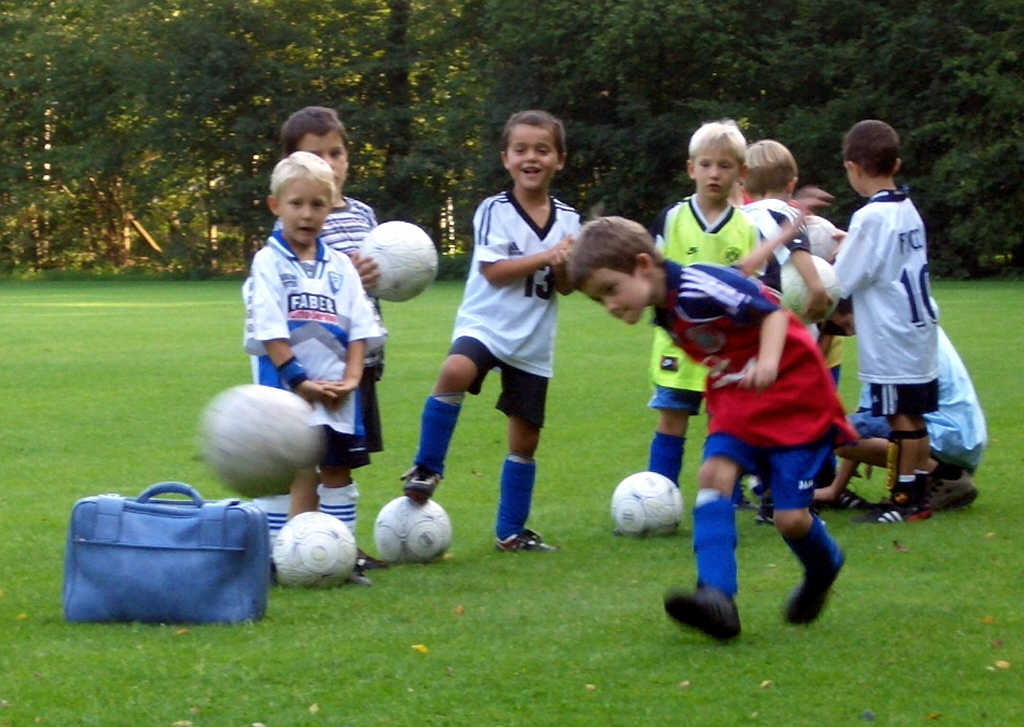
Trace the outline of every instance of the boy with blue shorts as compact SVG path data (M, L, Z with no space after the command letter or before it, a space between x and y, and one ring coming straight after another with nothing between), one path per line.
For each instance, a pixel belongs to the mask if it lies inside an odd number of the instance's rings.
M870 386L872 414L888 418L895 465L889 483L890 499L857 521L884 524L923 520L931 515L927 466L930 446L924 415L938 408L937 314L930 295L925 227L905 188L897 188L893 177L900 170L899 137L892 127L879 120L864 120L852 126L843 139L844 164L851 187L869 201L854 214L834 266L844 297L852 297L857 337L859 378Z
M738 636L741 625L734 600L737 590L735 515L730 497L737 478L745 472L757 475L775 493L775 526L804 568L804 579L788 598L784 617L791 623L809 623L818 617L845 558L821 520L810 512L814 475L836 445L854 440L820 351L797 316L778 307L777 298L763 284L729 268L700 264L684 266L665 260L642 225L614 216L591 221L583 227L569 257L570 282L626 323L635 324L651 306L655 321L689 357L708 366L706 393L710 418L693 512L693 544L697 566L697 586L695 592L669 591L663 605L671 618L722 640Z
M688 150L687 173L695 183L695 193L661 211L651 226L650 232L658 248L666 258L680 264L707 263L730 265L752 252L758 246L758 231L744 215L730 203L730 194L745 174L746 141L737 125L730 120L704 123L691 137ZM651 353L650 376L655 390L647 406L658 411L659 419L649 450L648 470L664 475L678 485L679 475L682 468L689 417L699 413L707 370L700 362L688 359L661 328L655 330Z

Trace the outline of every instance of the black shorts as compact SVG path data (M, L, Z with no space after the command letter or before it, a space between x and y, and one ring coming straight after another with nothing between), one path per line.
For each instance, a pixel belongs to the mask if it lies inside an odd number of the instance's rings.
M363 423L366 452L382 452L382 433L378 399L376 389L376 384L380 377L381 366L376 365L364 367L363 375L359 385L360 404Z
M326 443L325 452L320 462L321 466L334 467L343 467L354 469L370 464L370 457L363 437L358 435L341 433L326 425L322 425Z
M899 415L918 416L938 410L938 379L922 384L870 384L871 412L873 416L890 416Z
M470 337L460 337L454 341L448 355L457 354L465 356L474 362L477 368L477 376L468 389L469 393L476 395L480 393L483 381L491 369L496 368L501 369L502 385L502 392L496 404L496 408L508 416L516 416L527 421L538 428L543 428L548 378L527 372L505 363L492 354L488 348L477 339Z

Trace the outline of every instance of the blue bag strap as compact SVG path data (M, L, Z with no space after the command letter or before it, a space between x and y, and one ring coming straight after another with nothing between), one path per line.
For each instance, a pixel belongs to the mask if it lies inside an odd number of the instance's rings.
M187 484L179 482L169 481L154 484L145 489L136 499L137 502L142 503L146 502L157 495L171 493L183 495L192 499L193 503L196 507L203 507L204 501L197 491Z
M227 508L231 504L228 500L205 504L200 511L200 546L205 547L221 547L225 545L226 535L226 529L225 525Z
M120 534L120 529L125 501L121 496L98 496L96 500L95 519L93 523L93 532L85 537L95 541L116 542Z

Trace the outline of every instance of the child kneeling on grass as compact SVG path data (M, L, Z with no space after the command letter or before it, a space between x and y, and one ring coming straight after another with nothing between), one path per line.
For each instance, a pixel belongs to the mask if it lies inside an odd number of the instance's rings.
M709 366L706 389L710 417L693 513L697 584L695 592L669 591L663 604L670 617L722 640L737 636L741 628L734 598L737 591L736 526L730 497L737 478L745 472L757 475L775 494L775 527L805 568L804 579L787 601L785 616L790 623L809 623L817 618L845 558L819 518L810 512L814 475L834 446L855 440L819 350L796 315L782 309L765 286L728 267L700 264L684 266L665 260L642 225L623 218L609 217L587 222L573 246L569 262L570 282L627 324L635 323L653 306L654 320L688 356ZM797 230L787 225L790 238Z

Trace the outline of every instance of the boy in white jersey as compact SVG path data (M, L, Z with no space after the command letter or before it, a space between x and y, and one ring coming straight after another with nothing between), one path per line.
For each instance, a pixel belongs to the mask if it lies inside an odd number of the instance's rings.
M334 109L310 105L291 114L281 127L280 136L283 155L287 156L296 151L305 151L315 154L328 163L334 174L336 192L332 207L321 229L320 239L328 247L349 257L355 265L365 289L371 289L380 276L374 259L360 255L359 247L364 238L378 224L374 210L364 202L345 195L349 164L347 132ZM367 453L382 452L382 431L376 383L383 377L384 347L368 353L363 363L363 373L359 386L359 401ZM343 490L320 488L320 510L344 521L351 514L352 504ZM366 569L387 567L385 563L359 549L357 563ZM379 302L371 297L371 302L379 317Z
M463 299L456 317L451 348L422 412L419 448L412 468L402 477L406 496L423 503L432 495L444 472L445 458L466 391L476 395L491 368L501 368L502 392L496 407L508 416L508 453L502 467L496 529L497 549L508 551L554 551L537 533L525 527L531 504L536 472L534 457L543 423L548 380L551 376L556 322L556 293L571 293L565 273L570 241L580 227L579 213L550 195L551 178L563 167L567 156L563 123L545 111L531 110L512 114L503 128L500 157L513 182L512 190L487 198L478 206L474 218L474 249Z
M243 292L246 305L245 350L253 356L253 376L257 383L291 390L312 404L310 423L323 428L327 448L318 473L311 470L298 472L292 484L289 517L318 508L317 482L344 493L352 488L351 470L368 462L356 393L362 373L364 353L383 344L383 336L354 266L347 256L332 251L317 238L335 195L334 174L328 164L309 152L295 152L277 164L271 178L270 210L280 219L280 228L271 234L265 247L256 253ZM350 506L342 519L355 534L357 492L349 492ZM267 506L272 537L283 524L286 516ZM274 498L257 499L260 506L274 505Z
M834 265L844 296L852 296L858 347L859 378L870 386L872 415L888 417L893 465L889 483L891 499L858 520L863 522L888 523L921 520L930 516L927 473L930 444L923 415L938 409L937 316L930 297L925 227L905 188L897 189L893 176L900 170L899 137L892 127L879 120L864 120L851 127L843 141L844 164L851 187L869 202L854 214Z

